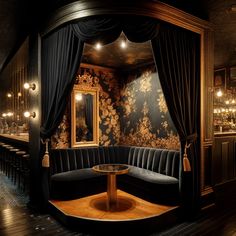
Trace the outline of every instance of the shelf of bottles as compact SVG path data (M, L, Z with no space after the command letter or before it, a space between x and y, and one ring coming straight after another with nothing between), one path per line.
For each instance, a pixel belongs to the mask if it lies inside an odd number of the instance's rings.
M214 115L213 114L214 123L214 131L217 132L236 132L236 89L234 88L227 89L217 88L219 89L215 89L214 94L214 111L213 109Z

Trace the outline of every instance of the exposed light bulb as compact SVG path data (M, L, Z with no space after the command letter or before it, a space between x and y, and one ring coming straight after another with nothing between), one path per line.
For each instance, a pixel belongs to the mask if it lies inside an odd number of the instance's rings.
M24 112L24 117L28 118L30 116L30 112L29 111L25 111L27 112Z
M217 96L218 97L222 97L223 94L221 90L218 90L216 94Z
M25 83L24 86L25 89L30 89L35 90L36 86L34 83L30 84L29 83Z
M10 98L12 97L12 94L11 93L7 93L7 97Z
M29 111L25 111L24 113L24 117L28 118L31 117L35 118L36 117L36 113L35 112L31 112L31 114Z
M120 44L121 48L125 49L127 46L127 44L125 40L122 40Z
M100 50L102 46L101 43L98 42L98 44L97 42L95 46L96 50Z

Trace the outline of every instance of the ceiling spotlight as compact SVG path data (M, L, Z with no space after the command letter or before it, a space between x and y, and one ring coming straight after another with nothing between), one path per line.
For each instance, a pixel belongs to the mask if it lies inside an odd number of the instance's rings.
M24 112L24 117L29 118L30 117L35 118L36 117L36 113L35 112L31 112L28 111Z
M95 46L96 50L100 50L102 46L101 43L98 42Z
M30 89L35 90L36 86L34 83L30 84L29 83L25 83L24 86L25 89Z
M124 49L127 47L127 44L125 40L122 40L120 44L120 47Z

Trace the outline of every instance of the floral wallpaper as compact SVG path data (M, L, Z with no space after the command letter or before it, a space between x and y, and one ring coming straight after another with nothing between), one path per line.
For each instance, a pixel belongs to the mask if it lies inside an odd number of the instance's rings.
M66 111L63 117L63 119L61 123L58 127L58 128L55 133L51 138L51 147L56 149L69 148L70 146L70 127L71 129L70 122L71 124L70 118L70 114L69 107L67 107Z
M162 91L158 76L155 70L155 66L150 66L145 68L141 68L130 73L126 76L119 74L114 70L98 67L82 66L79 70L76 79L76 84L79 84L99 88L99 143L101 146L114 145L131 145L155 147L170 149L179 149L179 139L177 133L171 120L168 111ZM52 139L52 148L66 148L70 146L70 112L68 108L63 120Z
M155 66L148 67L148 68L136 70L134 73L130 73L121 92L120 111L121 132L120 137L120 144L143 146L156 147L170 149L179 149L179 139L175 128L170 117L161 87L158 75L155 70Z

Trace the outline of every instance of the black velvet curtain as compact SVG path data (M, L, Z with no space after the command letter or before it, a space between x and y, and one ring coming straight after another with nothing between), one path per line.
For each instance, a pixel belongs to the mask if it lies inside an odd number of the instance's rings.
M181 147L181 157L183 157L184 149L185 145L191 143L190 147L186 150L192 167L192 172L185 172L181 171L181 183L180 187L183 194L183 201L185 208L191 212L197 211L199 207L200 188L199 177L199 168L200 164L199 145L200 115L199 117L200 99L199 91L200 87L200 36L192 32L166 24L160 26L158 37L152 40L153 51L161 84L168 108L171 117L180 137Z
M70 94L74 84L77 71L78 70L83 49L83 41L76 37L73 31L71 26L67 26L50 35L49 37L43 38L42 43L42 116L41 137L45 139L50 137L54 132L59 125L62 119L66 106L68 102L68 98Z

